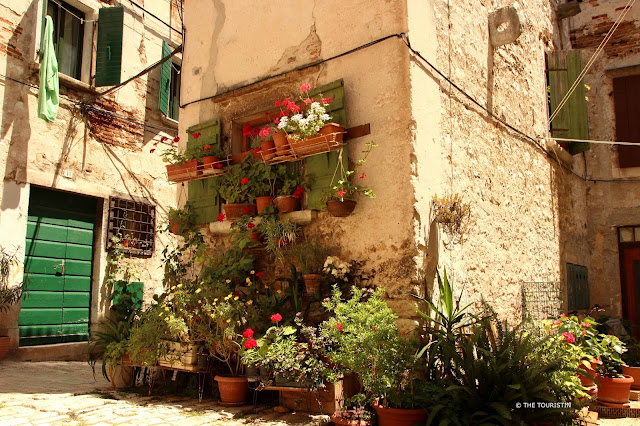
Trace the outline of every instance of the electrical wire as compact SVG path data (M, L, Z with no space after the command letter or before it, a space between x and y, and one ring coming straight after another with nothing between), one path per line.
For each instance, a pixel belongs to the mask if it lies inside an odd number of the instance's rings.
M583 69L554 111L549 120L550 124L557 116L568 101L570 97L577 88L590 68L594 64L597 57L604 49L605 45L611 38L616 30L619 26L626 15L636 1L637 0L628 0L627 4L604 38Z
M86 23L98 22L96 21L98 20L87 20L83 18L78 16L74 13L68 9L64 7L61 3L56 0L49 0L50 2L51 1L60 7L60 8L64 10L72 16L79 20L81 24ZM48 0L43 0L43 1L47 1Z
M177 32L178 34L183 35L182 31L178 30L174 28L168 23L167 23L157 16L151 12L145 9L145 8L134 1L133 0L129 0L130 3L148 14L172 30Z

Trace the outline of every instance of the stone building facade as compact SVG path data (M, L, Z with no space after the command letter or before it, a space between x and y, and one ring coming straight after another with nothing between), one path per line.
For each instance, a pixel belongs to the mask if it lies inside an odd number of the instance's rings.
M97 96L116 83L123 82L162 58L163 50L173 50L182 43L180 12L170 1L130 2L87 0L10 0L0 5L0 171L3 177L0 187L0 246L21 261L12 268L11 282L28 281L29 295L22 303L0 317L0 334L11 336L14 357L25 359L80 357L90 326L95 326L109 309L113 278L143 283L144 298L148 299L162 288L162 249L173 242L163 232L168 208L176 204L176 189L166 181L164 164L158 155L150 151L156 143L174 139L177 133L177 116L166 110L178 100L159 110L160 69L156 68L105 96ZM55 122L49 123L37 117L39 53L45 13L52 17L60 74L60 106ZM120 70L110 72L108 86L96 87L96 74L105 71L105 65L95 58L107 46L107 61L121 59ZM110 247L116 246L122 254L119 271L108 272ZM172 68L179 69L180 60L176 56Z

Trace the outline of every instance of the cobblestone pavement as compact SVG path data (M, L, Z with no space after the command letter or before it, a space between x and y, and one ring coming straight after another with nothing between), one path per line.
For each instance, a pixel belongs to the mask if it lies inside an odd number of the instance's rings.
M249 424L270 426L291 425L326 425L328 417L277 413L271 408L249 406L233 408L222 407L208 398L199 403L197 399L173 396L142 396L136 393L127 393L113 390L110 384L102 376L97 368L95 380L89 366L82 362L18 362L6 360L0 362L0 425L117 425L223 425L236 426Z

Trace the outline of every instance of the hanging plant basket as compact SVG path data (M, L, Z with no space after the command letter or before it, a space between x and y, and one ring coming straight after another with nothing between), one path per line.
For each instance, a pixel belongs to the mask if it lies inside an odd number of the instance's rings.
M342 201L338 200L329 200L327 203L327 209L331 216L336 217L346 217L350 215L354 210L357 204L357 201L351 200L346 199Z
M291 151L298 156L303 156L317 154L325 152L333 151L340 148L343 144L344 127L336 123L328 123L323 126L317 134L316 136L305 138L297 141L292 137L288 138Z

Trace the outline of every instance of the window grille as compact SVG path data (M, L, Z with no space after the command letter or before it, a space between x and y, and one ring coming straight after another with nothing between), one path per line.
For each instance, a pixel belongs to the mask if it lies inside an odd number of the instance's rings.
M545 316L550 317L558 317L562 311L561 281L555 281L551 282L522 282L523 310L523 320L539 320Z
M142 256L152 256L154 250L155 232L155 206L130 200L110 197L109 202L109 222L108 227L107 250L117 248L124 253Z

